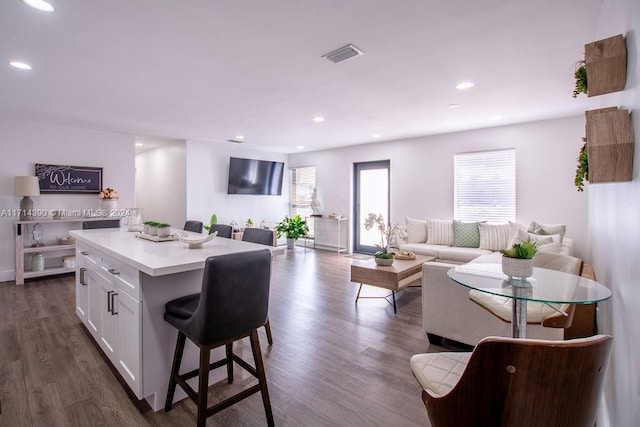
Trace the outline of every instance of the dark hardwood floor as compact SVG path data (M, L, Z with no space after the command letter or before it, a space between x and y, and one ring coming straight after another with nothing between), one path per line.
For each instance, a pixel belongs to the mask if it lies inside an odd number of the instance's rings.
M269 348L262 328L260 337L275 421L278 426L429 426L427 414L420 397L421 389L411 373L409 358L416 353L443 350L428 343L421 325L421 288L411 288L397 295L398 313L394 315L392 306L381 299L364 299L354 304L358 284L349 282L349 269L352 259L331 252L298 249L274 258L270 306L270 318L275 343ZM169 412L140 412L129 398L83 329L74 312L74 284L72 275L44 280L30 281L24 286L14 286L12 281L0 284L0 426L88 426L92 425L123 426L179 426L196 425L195 405L189 400L183 400ZM257 394L207 419L210 426L257 426L266 424L261 397ZM256 383L254 378L236 368L236 382L230 386L223 381L210 387L209 400L213 401ZM245 360L252 360L248 339L236 346ZM387 292L367 286L363 291L368 295L382 295Z

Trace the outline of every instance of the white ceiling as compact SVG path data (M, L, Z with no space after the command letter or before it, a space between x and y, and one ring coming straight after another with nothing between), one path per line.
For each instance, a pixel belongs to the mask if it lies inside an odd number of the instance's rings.
M601 0L238 0L49 0L58 9L53 13L43 13L24 5L21 0L2 0L0 7L0 116L116 131L157 138L196 139L221 143L242 133L248 146L290 154L300 145L311 150L581 114L586 108L585 96L573 100L573 64L582 57L584 44L593 41ZM321 56L351 42L366 54L336 65ZM16 59L31 63L33 70L25 72L8 67L7 61ZM471 79L477 86L467 91L455 90L456 83ZM311 120L317 114L327 119L319 125ZM498 121L488 119L497 113L504 117ZM461 105L455 110L446 107L453 103ZM381 134L377 141L370 135Z

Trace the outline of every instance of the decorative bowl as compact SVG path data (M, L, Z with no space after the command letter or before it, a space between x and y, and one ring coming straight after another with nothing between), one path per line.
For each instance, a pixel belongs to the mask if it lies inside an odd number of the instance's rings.
M394 258L382 258L374 257L375 263L379 266L390 266L393 264L394 260Z
M195 235L189 234L183 232L179 232L175 233L176 238L180 241L188 244L189 249L195 249L202 248L203 244L211 240L216 237L218 232L216 230L214 233L210 234L205 237L196 237Z

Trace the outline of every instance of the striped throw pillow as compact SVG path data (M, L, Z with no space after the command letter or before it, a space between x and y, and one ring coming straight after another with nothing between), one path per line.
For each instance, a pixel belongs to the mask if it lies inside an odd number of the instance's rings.
M453 221L451 220L441 220L427 219L427 244L452 246L454 242Z
M478 224L480 236L480 249L483 249L495 251L503 250L507 248L511 240L511 228L510 224L490 224L480 223Z

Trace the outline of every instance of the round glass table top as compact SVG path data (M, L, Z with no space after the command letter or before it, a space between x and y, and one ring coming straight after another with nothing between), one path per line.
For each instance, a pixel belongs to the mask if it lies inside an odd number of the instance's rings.
M569 273L534 267L532 276L523 281L519 280L510 281L506 275L502 273L501 264L470 263L451 268L447 274L454 281L466 287L490 294L529 301L563 304L590 304L608 299L611 295L611 291L603 285L595 281Z

